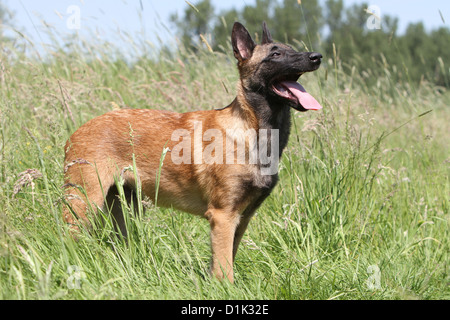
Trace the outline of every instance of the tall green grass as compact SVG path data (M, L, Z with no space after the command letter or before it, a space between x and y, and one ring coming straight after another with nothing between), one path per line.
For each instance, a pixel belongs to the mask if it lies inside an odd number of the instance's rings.
M233 56L201 50L194 54L182 48L170 53L162 51L151 58L142 57L138 46L133 63L122 59L118 48L106 43L73 42L66 50L54 43L45 58L21 53L11 48L0 53L0 162L0 299L449 299L449 136L448 132L450 95L445 89L426 84L393 83L389 77L395 68L384 63L385 76L377 79L377 86L367 86L368 73L345 74L341 64L333 57L326 57L320 71L302 76L301 83L325 106L322 112L292 113L294 119L290 141L280 164L280 182L272 194L261 207L252 221L237 255L235 284L221 283L209 277L209 225L203 220L175 210L157 208L139 194L138 215L122 201L127 217L128 241L116 236L111 222L74 242L61 218L63 174L63 144L80 125L98 115L117 108L153 108L180 111L204 110L226 106L234 97L238 77Z

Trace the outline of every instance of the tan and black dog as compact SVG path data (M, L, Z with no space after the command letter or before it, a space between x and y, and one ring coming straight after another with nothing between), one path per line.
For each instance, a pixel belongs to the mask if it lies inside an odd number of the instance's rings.
M157 205L173 208L204 217L209 221L211 229L212 274L220 279L227 278L233 283L233 263L239 244L251 218L255 211L270 194L278 179L277 167L279 158L288 141L291 123L290 108L302 111L322 109L320 105L297 81L301 74L319 69L322 55L314 52L298 52L287 45L273 42L265 23L263 27L262 43L258 46L242 24L235 22L232 33L232 46L237 60L240 77L236 98L231 104L223 109L182 113L164 111L127 109L109 112L86 123L73 134L65 146L65 193L69 206L64 211L64 218L76 235L80 224L90 226L89 212L110 212L122 233L126 235L123 214L117 196L116 179L121 177L128 201L136 201L135 191L137 184L141 186L142 193L155 200L157 175L160 175ZM161 168L160 161L164 148L168 151ZM133 165L134 160L138 181L134 172L126 169Z

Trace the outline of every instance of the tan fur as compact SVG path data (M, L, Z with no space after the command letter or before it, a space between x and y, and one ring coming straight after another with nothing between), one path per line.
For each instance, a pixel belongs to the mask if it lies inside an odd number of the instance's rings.
M143 193L155 200L155 183L161 157L165 144L171 151L178 142L170 140L174 129L185 129L192 133L194 121L202 121L202 134L209 129L219 129L226 138L226 129L230 128L246 130L250 128L256 129L256 118L251 108L235 105L231 108L221 110L201 111L181 114L172 112L149 110L120 110L107 113L88 122L77 130L66 143L65 176L67 198L74 214L66 208L64 215L65 220L77 231L79 222L89 227L88 209L104 208L105 195L115 182L114 177L122 176L126 185L135 186L134 175L125 169L132 165L134 155ZM249 195L238 203L229 195L240 192L242 179L252 179L257 172L251 165L234 164L192 164L175 164L170 160L170 151L166 156L161 174L158 198L158 206L172 206L177 209L208 218L211 225L211 242L213 250L212 272L220 278L225 274L232 282L233 243L232 238L239 221L241 213L257 194ZM228 243L231 247L224 247L223 243Z
M225 109L184 113L149 110L121 110L109 112L86 123L73 134L65 146L65 189L68 206L64 211L64 219L70 225L75 238L81 224L90 228L89 212L93 212L95 217L99 209L112 215L118 229L126 236L123 213L117 203L115 182L120 180L128 190L135 190L139 183L144 194L155 201L156 181L164 148L169 148L162 167L157 200L157 206L170 207L207 218L211 226L212 272L219 279L226 278L233 282L233 263L240 242L252 216L274 187L278 178L277 172L263 174L261 170L267 163L252 161L253 151L261 143L274 152L277 161L288 140L290 120L290 109L286 102L269 103L269 93L261 91L264 80L254 74L261 70L268 70L268 78L280 77L277 70L269 67L264 62L278 46L289 52L286 62L272 63L285 72L295 62L294 75L298 77L299 73L316 70L320 62L300 62L297 58L303 55L282 44L272 44L270 34L263 23L263 44L255 45L247 30L239 23L234 24L232 36L233 51L238 61L240 77L236 99ZM259 133L260 127L264 131L274 128L276 133L270 133L273 138L280 132L279 140L273 143ZM186 143L191 151L190 155L181 151L180 144L185 133L191 138ZM130 168L135 161L138 181ZM125 195L129 201L137 197L130 192ZM209 154L208 160L202 158L202 153ZM241 155L240 159L238 150L244 150ZM175 132L181 135L174 138ZM281 145L278 152L278 141ZM187 160L181 163L180 158Z

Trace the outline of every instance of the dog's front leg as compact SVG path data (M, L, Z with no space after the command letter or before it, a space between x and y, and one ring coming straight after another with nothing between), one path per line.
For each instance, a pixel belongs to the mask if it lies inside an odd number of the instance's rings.
M246 230L251 219L255 213L256 209L260 206L270 193L271 192L267 192L262 194L252 203L244 210L239 221L239 223L236 229L233 247L233 262L236 256L239 245Z
M205 215L210 224L211 230L211 244L212 258L211 271L213 275L219 279L228 278L232 284L234 280L233 275L233 246L236 230L240 217L239 213L231 210L219 209L214 209L210 208Z
M237 226L233 243L233 262L234 262L237 252L240 243L244 234L253 215L253 214L249 215L243 215L238 226Z

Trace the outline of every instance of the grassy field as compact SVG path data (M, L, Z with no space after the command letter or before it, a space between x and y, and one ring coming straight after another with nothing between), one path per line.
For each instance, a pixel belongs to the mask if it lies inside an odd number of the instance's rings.
M294 120L290 142L280 164L280 182L252 221L237 255L235 284L221 283L209 277L209 226L206 220L169 209L156 208L146 202L147 211L139 220L130 215L128 223L130 237L128 244L112 235L112 226L84 236L77 243L67 236L67 228L61 219L64 146L66 140L80 125L98 115L117 108L153 108L181 111L201 110L226 106L234 97L238 77L233 56L201 51L195 54L180 49L172 55L162 54L156 59L140 59L134 63L126 63L112 46L85 43L49 50L45 58L4 50L0 58L0 299L399 299L449 299L449 241L450 92L424 82L419 85L391 82L389 74L397 69L392 65L379 65L384 74L373 87L366 86L370 73L346 75L336 57L325 57L323 66L317 73L304 75L301 82L325 107L321 112L293 113ZM405 72L398 63L397 72Z

